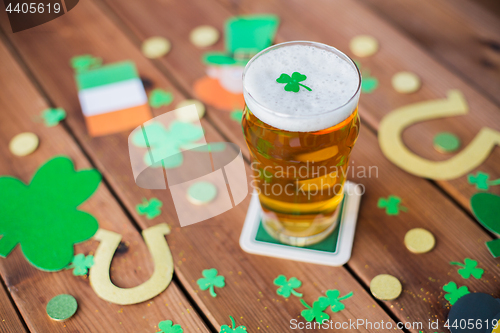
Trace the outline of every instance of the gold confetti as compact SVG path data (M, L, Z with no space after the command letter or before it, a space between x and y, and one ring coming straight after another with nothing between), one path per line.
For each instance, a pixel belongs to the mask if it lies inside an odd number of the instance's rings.
M411 72L397 72L392 78L391 82L394 89L398 92L404 94L412 93L416 91L420 88L421 84L420 78L415 74Z
M400 295L402 291L402 287L401 283L398 279L393 276L386 274L382 274L377 276L371 281L370 286L370 290L373 296L378 299L384 301L393 300L397 299Z
M202 25L192 30L190 34L190 39L191 43L198 47L206 47L210 46L214 44L218 41L219 37L219 33L217 29L211 26L207 25Z
M359 35L351 39L349 46L353 54L359 57L365 57L370 56L376 53L379 47L378 41L373 37L369 35Z
M435 244L435 238L432 233L424 229L420 228L416 228L407 232L405 236L404 241L405 245L409 251L419 254L426 253L430 251L434 248Z
M11 140L9 144L9 148L12 153L17 156L25 156L30 154L36 150L38 146L39 142L38 137L33 133L29 132L25 132L17 135Z
M202 102L193 99L189 99L181 102L176 105L176 109L177 109L190 105L194 105L198 114L198 118L195 118L195 117L194 113L190 112L181 112L181 110L175 110L175 113L178 120L185 122L191 122L196 121L204 116L205 112L205 107Z
M144 55L148 58L152 59L159 58L165 55L169 52L171 48L171 44L168 40L163 37L156 36L158 37L151 37L145 40L142 45L142 51Z

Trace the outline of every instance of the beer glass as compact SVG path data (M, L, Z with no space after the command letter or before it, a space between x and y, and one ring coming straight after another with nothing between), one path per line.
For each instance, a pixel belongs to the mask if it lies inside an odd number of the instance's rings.
M252 58L246 66L243 75L245 106L242 122L244 135L251 155L253 175L252 186L258 194L263 213L262 220L263 227L273 237L283 243L298 246L305 246L322 241L336 228L340 204L343 199L344 182L348 172L349 156L358 136L360 123L357 107L360 93L361 77L356 65L349 57L333 47L316 42L294 41L275 45L264 50Z

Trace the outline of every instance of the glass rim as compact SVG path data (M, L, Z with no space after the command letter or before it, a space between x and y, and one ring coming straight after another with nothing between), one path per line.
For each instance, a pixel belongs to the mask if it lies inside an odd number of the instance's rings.
M320 42L298 40L296 41L291 41L279 43L271 46L259 52L250 59L243 70L242 78L242 82L244 95L246 95L261 108L268 112L280 117L301 119L302 118L308 118L311 116L318 116L334 112L345 107L353 101L359 94L361 87L361 74L358 67L350 57L341 51L334 47ZM275 111L263 105L254 98L248 91L245 86L245 76L248 69L254 61L262 55L274 49L286 46L295 45L309 45L330 51L349 63L356 71L358 78L358 84L356 89L352 96L343 104L333 109L318 113L296 116L298 115L292 115Z

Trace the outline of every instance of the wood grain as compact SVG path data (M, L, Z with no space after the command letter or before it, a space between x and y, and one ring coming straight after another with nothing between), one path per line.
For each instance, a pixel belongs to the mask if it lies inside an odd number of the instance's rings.
M15 305L10 300L6 291L3 287L0 290L0 332L11 333L20 333L27 332L18 314L15 309Z

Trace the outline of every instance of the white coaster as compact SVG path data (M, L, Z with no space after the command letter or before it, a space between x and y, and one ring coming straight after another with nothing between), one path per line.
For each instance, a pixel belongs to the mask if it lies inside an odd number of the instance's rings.
M253 193L239 242L241 247L245 252L279 258L331 266L341 266L348 262L351 256L358 213L361 196L360 191L357 184L346 181L344 188L345 197L342 203L342 210L340 218L337 245L334 251L312 249L307 247L297 247L284 244L267 242L256 239L261 221L261 208L257 193Z

